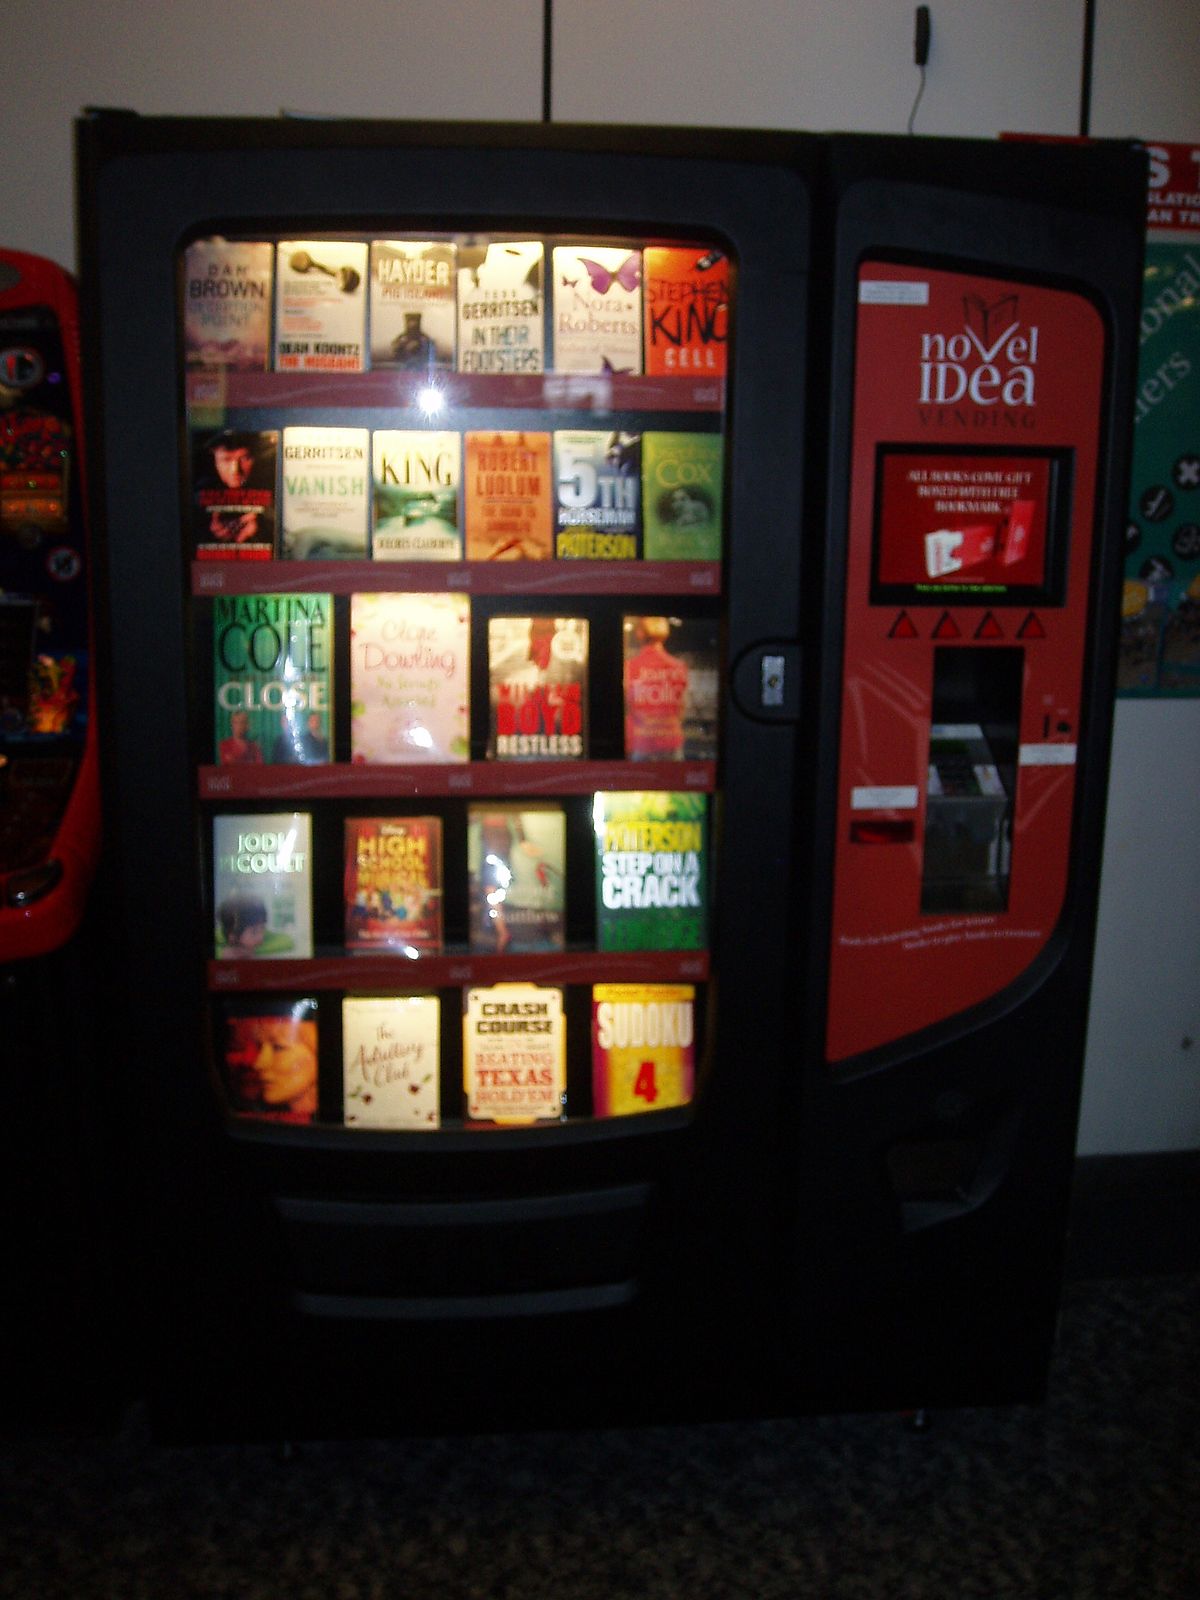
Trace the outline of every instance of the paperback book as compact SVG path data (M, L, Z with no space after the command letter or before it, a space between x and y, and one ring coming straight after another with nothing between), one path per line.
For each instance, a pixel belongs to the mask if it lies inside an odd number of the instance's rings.
M277 813L269 814L218 814L213 821L213 902L215 918L215 955L223 959L309 958L313 955L311 817L306 813Z
M456 248L452 242L375 240L370 247L370 349L372 366L427 373L442 369L453 370L455 363L457 315Z
M469 945L475 953L549 952L563 949L565 942L565 811L555 803L478 802L468 807Z
M601 430L559 430L554 435L555 477L555 555L561 559L637 559L641 552L641 434Z
M553 365L555 372L614 373L638 374L642 369L642 253L621 246L556 246L553 251Z
M628 615L623 618L625 753L628 760L716 760L717 751L718 689L718 623L713 619Z
M464 1000L464 1093L467 1121L519 1125L564 1118L566 1087L566 1029L562 989L515 983L466 989Z
M215 433L193 432L191 443L192 471L192 520L194 556L199 560L268 560L274 556L276 535L276 491L279 432L273 430L243 431L224 429Z
M494 616L488 622L488 660L490 708L488 759L581 759L587 755L588 622L584 617Z
M689 985L653 984L598 984L593 987L592 1026L593 1110L597 1117L618 1116L682 1106L691 1102L694 1090L695 1023L694 988Z
M233 1114L289 1123L310 1123L316 1119L318 1104L318 1002L316 998L260 998L224 1001L219 1022L218 1066L227 1104Z
M343 1066L343 1119L346 1126L426 1131L440 1126L440 1002L435 994L407 994L387 997L346 997L342 1004Z
M373 435L374 530L371 549L375 560L461 560L462 541L459 529L459 491L461 467L461 441L456 431L382 430Z
M323 764L331 760L332 708L333 602L330 594L264 594L260 595L218 595L213 598L213 629L215 757L218 764Z
M365 242L318 240L279 241L276 252L275 371L355 372L365 370L368 248Z
M644 251L645 309L645 372L651 375L722 377L726 374L730 292L729 261L719 250L692 246L649 247Z
M466 762L469 757L469 689L470 601L466 594L418 594L366 593L351 596L351 760L366 763L429 764Z
M284 559L333 561L367 556L370 513L369 433L365 428L310 427L284 427L282 435L282 498L280 556Z
M643 435L644 529L644 553L647 560L717 561L721 558L723 501L723 436L716 433L648 432Z
M443 942L442 859L442 825L440 816L414 817L350 817L345 820L344 888L345 902L345 944L348 951L397 950L407 954L440 953Z
M707 944L708 878L708 796L691 792L629 791L597 793L593 803L595 835L597 948L603 951L701 949Z
M471 374L538 374L544 370L544 248L540 241L504 241L475 246L461 245L458 254L458 371Z
M467 432L465 445L466 469L465 524L468 560L549 559L552 553L553 482L551 464L551 437L549 433L495 432Z
M269 364L272 309L273 246L266 242L232 242L217 238L195 240L185 251L182 294L185 360L188 367L222 367L234 370L266 370Z

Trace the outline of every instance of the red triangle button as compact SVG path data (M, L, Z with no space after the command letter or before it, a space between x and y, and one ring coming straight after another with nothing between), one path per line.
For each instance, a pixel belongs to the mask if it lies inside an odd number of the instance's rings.
M943 613L933 630L932 635L933 639L955 639L961 637L961 631L948 612Z
M918 638L918 631L907 611L902 610L897 616L888 634L888 638L907 639Z
M975 639L998 639L1004 637L1001 627L993 613L989 611L985 615L974 635Z
M1044 626L1032 611L1026 617L1018 630L1017 635L1018 639L1042 639L1046 638Z

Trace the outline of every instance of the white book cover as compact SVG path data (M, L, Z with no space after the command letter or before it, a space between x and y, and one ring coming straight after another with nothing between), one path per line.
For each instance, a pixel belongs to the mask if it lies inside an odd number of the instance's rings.
M375 240L370 246L370 349L372 366L420 372L455 368L457 310L456 247L452 242Z
M553 371L567 372L640 374L642 367L641 251L616 246L556 246L552 253Z
M538 374L544 370L544 248L540 241L507 241L478 246L460 246L458 280L459 341L458 371L475 374Z
M189 367L221 367L244 370L266 370L269 360L272 319L272 277L274 250L268 242L231 242L216 238L194 241L185 251L183 293L184 356Z
M371 548L374 560L461 560L463 550L459 510L462 447L460 435L454 431L376 430L372 439L374 521Z
M346 1126L418 1130L436 1129L440 1123L440 1002L435 994L367 998L347 997L343 1002L343 1116Z
M217 814L213 821L213 893L215 954L221 959L309 958L313 956L311 815L305 813L256 814Z
M365 370L368 249L366 242L281 240L276 247L275 371L355 372Z
M281 558L302 560L311 559L330 560L367 556L370 513L369 432L363 428L302 427L284 427L283 438Z
M524 1123L563 1118L566 1083L565 1064L566 1027L562 989L523 983L513 983L466 990L464 1010L464 1087L469 1120L505 1123Z
M466 762L469 757L469 696L470 600L466 594L363 593L351 596L351 760L364 763L427 764Z

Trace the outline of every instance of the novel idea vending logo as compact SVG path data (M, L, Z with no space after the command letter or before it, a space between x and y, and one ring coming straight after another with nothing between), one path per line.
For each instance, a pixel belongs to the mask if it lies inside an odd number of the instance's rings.
M963 319L961 329L922 332L920 349L919 398L924 423L957 421L966 426L1003 425L1032 426L1039 350L1039 327L1021 321L1019 295L1008 294L989 303L973 292L962 298Z

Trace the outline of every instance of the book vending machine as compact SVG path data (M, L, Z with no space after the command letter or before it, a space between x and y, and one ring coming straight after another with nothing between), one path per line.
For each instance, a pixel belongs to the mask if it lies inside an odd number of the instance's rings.
M1081 1066L1107 741L1125 412L1138 290L1143 172L1136 152L681 130L215 121L100 114L79 123L80 200L103 544L110 820L121 914L113 967L137 1156L145 1386L166 1433L480 1427L1028 1397L1045 1378Z

